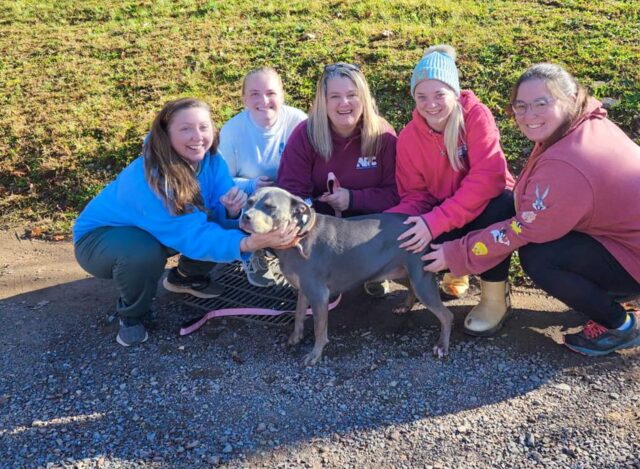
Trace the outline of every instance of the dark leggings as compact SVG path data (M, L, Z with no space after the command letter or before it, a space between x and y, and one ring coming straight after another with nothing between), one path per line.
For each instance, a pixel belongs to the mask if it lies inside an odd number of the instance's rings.
M525 245L519 249L521 264L524 270L540 288L562 301L571 308L585 314L592 320L610 329L620 327L626 318L626 312L618 302L621 298L640 295L640 285L599 242L590 236L577 232L571 232L561 238L547 243Z
M461 238L469 232L485 228L495 223L509 219L515 215L513 196L511 191L505 190L502 194L491 200L482 213L475 219L463 227L442 234L436 238L433 242L437 244ZM482 280L492 282L505 281L508 277L510 261L510 254L504 260L494 267L486 271L480 275Z

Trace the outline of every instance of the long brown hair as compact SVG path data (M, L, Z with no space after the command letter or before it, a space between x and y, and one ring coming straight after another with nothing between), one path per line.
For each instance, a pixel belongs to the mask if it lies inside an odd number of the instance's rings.
M511 105L516 101L519 88L522 83L531 80L543 80L553 98L564 103L567 107L568 113L568 117L566 121L545 141L538 146L537 152L541 153L565 136L577 120L581 118L585 111L587 103L588 95L587 91L579 84L573 76L562 67L556 64L546 63L539 63L530 67L521 75L511 91L510 100L510 105L507 109L507 113L514 117L514 115Z
M194 169L174 150L170 142L169 127L177 113L185 109L196 108L205 109L210 115L211 111L209 105L202 101L192 98L183 98L166 103L162 109L156 116L153 122L150 133L143 147L145 178L152 189L163 201L168 210L174 215L178 215L191 212L195 209L204 210L204 203ZM219 133L212 121L213 140L209 151L212 156L216 154L219 141Z

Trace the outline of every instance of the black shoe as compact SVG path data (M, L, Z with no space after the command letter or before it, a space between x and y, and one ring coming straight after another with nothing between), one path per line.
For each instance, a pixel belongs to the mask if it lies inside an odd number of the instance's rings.
M136 318L137 319L119 318L119 329L116 340L121 346L128 347L140 344L144 342L148 339L148 334L140 319Z
M168 274L163 280L163 287L169 291L176 293L182 293L189 294L196 297L205 299L219 297L224 293L224 286L211 280L208 276L184 276L179 273L177 267L171 268Z
M640 312L636 312L630 313L632 324L627 330L622 331L615 329L608 329L601 325L593 321L588 321L580 333L568 334L564 336L564 342L567 347L573 351L589 356L599 356L608 354L617 350L638 346L640 346L640 324L639 320Z

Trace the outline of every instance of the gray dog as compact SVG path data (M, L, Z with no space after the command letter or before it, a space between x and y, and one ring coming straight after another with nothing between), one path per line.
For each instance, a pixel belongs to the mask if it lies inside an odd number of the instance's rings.
M434 275L424 271L420 256L400 248L397 237L408 228L403 223L407 216L396 214L376 214L344 219L318 214L301 199L279 188L267 187L258 190L247 202L240 226L247 232L263 233L279 227L285 223L296 223L300 228L299 240L290 248L275 251L282 272L289 282L298 289L298 297L294 329L289 339L289 345L298 344L303 337L305 312L310 304L313 314L315 338L315 344L311 352L304 357L304 365L314 365L321 358L324 346L328 343L327 327L328 323L328 305L330 294L344 292L369 280L378 280L408 277L418 299L440 319L441 330L438 342L432 351L439 357L447 355L454 314L441 301ZM407 310L414 300L409 299L409 303L399 311Z

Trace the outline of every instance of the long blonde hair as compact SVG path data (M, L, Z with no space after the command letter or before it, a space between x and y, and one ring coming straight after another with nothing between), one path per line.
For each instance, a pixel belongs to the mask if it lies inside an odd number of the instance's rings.
M345 77L351 80L355 86L363 107L363 111L359 124L361 128L361 152L363 156L377 155L381 147L381 138L388 125L384 119L379 116L375 103L364 75L355 65L343 63L337 63L332 65L326 66L317 83L315 99L309 114L307 126L307 135L315 151L328 161L331 157L333 150L329 118L327 111L327 86L329 79L337 77Z
M463 109L455 90L446 82L439 80L446 84L456 96L455 104L447 120L443 134L446 153L450 165L456 173L466 168L463 159L458 156L458 149L460 140L463 139L466 131L465 127ZM455 63L457 55L455 50L452 46L445 44L439 44L427 48L423 54L423 58L435 52L448 55ZM452 70L457 72L457 68Z
M566 121L556 129L552 135L537 148L538 153L545 150L562 138L578 119L584 114L586 107L588 98L588 94L584 87L581 86L572 75L559 65L548 63L539 63L530 67L521 75L511 91L510 100L510 104L506 112L513 117L516 117L511 106L517 100L517 95L520 85L527 81L534 80L543 80L553 98L559 100L567 105L568 117Z
M174 150L171 144L168 130L171 123L176 114L184 109L197 108L205 109L210 115L211 111L209 105L202 101L190 97L167 102L154 119L149 136L143 146L145 177L152 190L160 197L171 214L178 215L191 212L195 209L204 210L204 203L194 169ZM212 121L213 135L212 144L209 150L210 154L216 154L219 141L219 134Z

